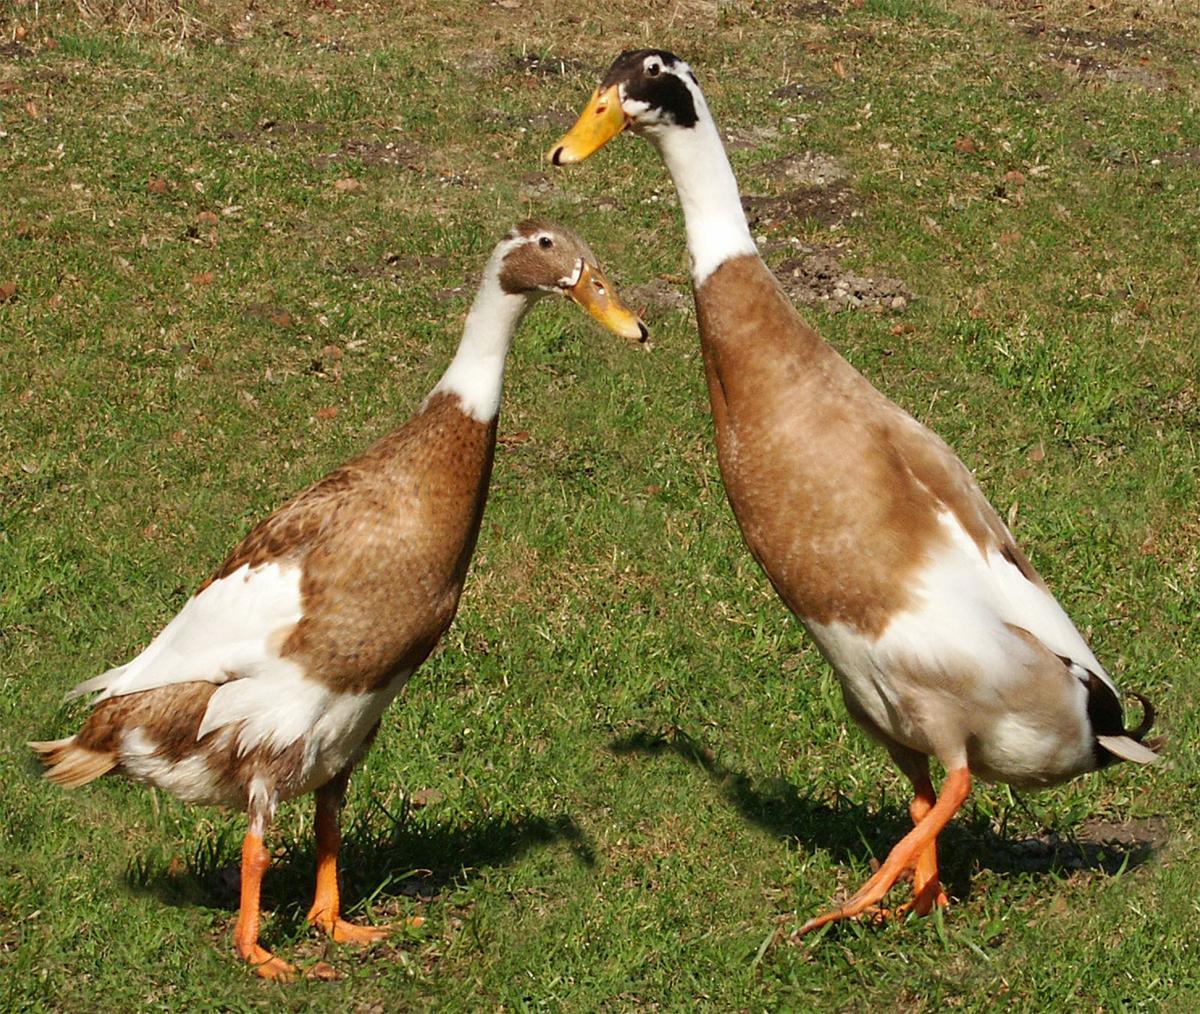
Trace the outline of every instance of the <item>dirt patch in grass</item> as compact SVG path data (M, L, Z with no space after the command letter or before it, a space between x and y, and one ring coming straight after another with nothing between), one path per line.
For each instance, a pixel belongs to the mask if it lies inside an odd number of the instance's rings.
M787 16L806 20L821 19L833 19L840 18L844 12L841 8L823 0L809 0L809 2L802 2L789 5L785 12Z
M822 102L829 97L830 92L827 87L811 85L797 82L776 88L770 92L771 97L783 100L799 99L816 104Z
M452 263L451 258L445 256L432 254L420 254L408 255L389 253L375 263L359 259L340 265L328 265L326 269L332 273L361 278L389 278L396 281L402 278L441 277Z
M557 189L557 183L556 178L545 172L530 172L522 176L519 191L521 196L532 199L537 199Z
M324 133L327 128L325 124L313 121L277 121L270 118L259 121L254 130L247 131L229 130L221 131L218 136L223 140L246 144L250 144L278 137L315 136Z
M323 168L334 164L355 161L364 166L392 165L412 169L422 169L422 152L418 145L400 141L376 142L355 139L345 142L335 151L320 155L313 159L313 165Z
M1162 162L1169 164L1200 165L1200 148L1193 148L1184 150L1163 153L1156 157Z
M544 79L580 74L598 77L602 71L595 66L574 58L552 54L534 54L530 53L516 56L509 61L508 68L528 76Z
M1045 20L1014 20L1014 26L1020 34L1046 45L1045 56L1049 63L1069 77L1129 84L1151 90L1160 90L1167 87L1172 76L1171 70L1152 67L1149 62L1158 41L1153 32L1128 27L1107 31L1049 23Z
M1165 820L1162 816L1118 822L1093 818L1085 821L1071 837L1048 833L1010 843L1006 847L1019 869L1036 872L1054 869L1079 870L1101 870L1110 875L1125 867L1140 866L1166 845L1170 837Z
M806 151L787 155L761 164L750 171L748 180L751 186L761 185L772 193L765 194L747 193L742 202L751 228L769 232L811 221L827 227L836 225L859 214L859 198L848 182L849 171L833 157L819 152Z
M1043 38L1055 45L1072 49L1121 54L1137 50L1148 50L1155 39L1153 34L1147 31L1129 29L1112 33L1093 32L1062 26L1054 26L1039 22L1029 22L1020 26L1021 33L1033 38Z
M898 313L904 311L913 297L911 290L900 280L883 275L864 275L843 267L836 248L801 245L796 246L796 252L772 269L791 299L796 303L824 307L832 311L849 309L880 313Z
M797 303L836 310L855 309L873 312L900 312L907 308L913 294L901 280L882 275L861 274L844 268L840 260L842 248L834 245L811 245L802 243L794 236L807 222L834 229L846 220L861 215L860 198L849 183L850 171L833 156L807 150L768 161L751 170L751 177L777 193L768 195L748 194L742 198L750 227L759 235L777 235L785 231L792 234L786 241L767 243L764 253L783 257L773 269L788 295Z
M539 131L551 132L556 130L564 131L571 127L577 118L575 113L559 110L544 110L536 113L528 117L526 121L527 125Z
M1189 21L1195 22L1200 14L1188 0L1170 0L1166 2L1148 3L1144 0L983 0L983 4L1007 17L1012 24L1023 23L1025 19L1035 19L1044 24L1082 25L1084 30L1094 33L1103 32L1118 34L1127 29L1142 32L1151 27L1162 27L1179 37L1183 24Z
M1128 65L1111 63L1097 58L1086 52L1059 49L1050 51L1049 63L1069 77L1129 84L1151 91L1164 90L1169 85L1169 74L1142 64Z
M749 150L756 149L779 139L780 133L779 128L769 126L735 126L727 128L721 131L723 142L727 150Z
M751 229L772 231L787 227L794 227L807 220L828 226L840 223L854 214L859 202L853 190L845 184L837 183L824 186L801 186L779 196L747 195L741 199Z
M837 159L822 153L809 151L789 155L764 163L753 170L754 174L776 182L780 182L796 186L822 187L847 178L850 172Z
M246 305L245 312L246 316L253 319L267 322L277 327L284 328L291 328L297 321L296 317L284 307L276 304L252 303Z
M653 316L686 309L691 306L692 302L689 286L686 280L660 277L643 284L628 287L622 290L622 295L628 305Z

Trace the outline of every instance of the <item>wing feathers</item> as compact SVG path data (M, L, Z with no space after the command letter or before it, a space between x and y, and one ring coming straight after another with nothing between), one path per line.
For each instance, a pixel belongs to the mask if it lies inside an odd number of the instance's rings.
M273 670L279 663L280 631L294 626L302 616L299 566L268 563L251 569L247 564L206 586L193 596L142 653L126 664L79 684L68 696L100 691L93 704L105 699L180 683L201 681L219 684Z

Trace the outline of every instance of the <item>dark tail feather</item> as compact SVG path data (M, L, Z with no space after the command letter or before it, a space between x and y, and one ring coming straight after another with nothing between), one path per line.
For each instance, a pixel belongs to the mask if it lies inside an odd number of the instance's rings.
M1135 730L1129 730L1125 734L1141 743L1152 726L1156 717L1155 709L1149 700L1138 692L1131 692L1132 696L1138 700L1143 710L1143 720Z
M1154 763L1159 760L1159 751L1165 742L1165 736L1149 740L1144 739L1155 721L1156 712L1149 700L1139 693L1131 692L1143 708L1143 717L1141 723L1134 730L1127 730L1121 735L1097 735L1097 742L1109 753L1121 759L1143 764Z

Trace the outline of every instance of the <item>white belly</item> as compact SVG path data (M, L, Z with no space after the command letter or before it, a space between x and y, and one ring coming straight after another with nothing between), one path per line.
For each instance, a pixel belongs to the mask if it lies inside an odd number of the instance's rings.
M200 729L204 744L176 761L160 755L158 744L139 726L126 731L121 744L121 765L132 778L152 784L188 802L244 808L248 794L260 794L273 810L274 803L312 792L360 759L367 736L412 673L407 670L396 675L384 689L366 693L339 693L302 676L289 680L235 680L221 686L210 701L206 722L216 712L220 723L212 730ZM243 756L250 763L234 763Z
M306 738L304 770L298 784L281 792L281 798L289 798L313 791L330 780L349 765L360 759L364 741L383 713L408 680L410 673L405 672L396 676L384 690L361 694L330 694L328 703Z

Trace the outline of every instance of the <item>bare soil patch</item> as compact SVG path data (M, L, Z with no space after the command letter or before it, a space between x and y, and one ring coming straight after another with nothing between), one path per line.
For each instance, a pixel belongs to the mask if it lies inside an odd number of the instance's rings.
M224 130L218 135L221 139L238 143L254 143L279 137L314 136L325 132L327 128L325 124L314 121L278 121L271 119L264 119L259 122L253 131Z
M1011 22L1018 32L1046 45L1046 60L1066 75L1083 79L1104 80L1132 85L1151 90L1161 90L1170 83L1171 71L1150 66L1150 60L1158 40L1152 31L1127 27L1110 31L1053 24L1043 19L1026 21L1013 18ZM1031 9L1031 13L1042 13Z
M451 258L442 255L428 254L405 255L390 253L376 262L357 260L330 269L336 272L351 276L365 278L399 278L425 275L434 276L451 265Z
M1133 51L1148 51L1155 38L1152 32L1131 29L1110 33L1094 32L1063 26L1055 26L1040 22L1029 22L1020 26L1021 32L1029 37L1045 39L1053 44L1073 49L1121 54Z
M808 0L808 2L802 2L789 5L786 12L789 16L806 20L819 19L833 19L840 18L844 13L843 9L824 0Z
M687 280L658 277L646 283L622 289L622 296L627 304L639 311L644 311L653 316L686 309L693 304Z
M805 151L791 154L760 164L750 171L751 185L761 183L771 194L748 193L743 198L743 205L752 228L767 232L798 225L808 219L825 226L832 226L858 214L859 198L848 183L849 170L833 157L819 152Z
M324 167L337 163L356 161L365 166L393 165L411 169L422 169L422 151L416 144L400 141L376 142L355 139L345 142L335 151L317 156L313 161L316 166Z
M1161 162L1169 164L1179 164L1200 165L1200 148L1194 148L1164 153L1157 156Z
M764 163L753 170L754 174L775 181L798 186L823 187L849 177L849 170L836 159L831 156L818 152L807 151L789 155Z
M841 183L822 186L801 186L779 196L743 195L742 202L750 227L756 230L772 231L787 227L795 227L807 219L825 226L837 224L850 217L857 208L859 202L856 194L849 186Z
M1111 875L1123 867L1141 865L1168 844L1169 834L1165 819L1160 816L1119 822L1113 822L1094 818L1084 822L1071 837L1048 833L1010 843L1007 848L1015 857L1018 868L1032 872L1054 869L1081 870L1088 869L1101 870Z
M861 274L843 267L836 248L811 246L800 244L794 248L796 252L773 268L774 273L791 299L798 304L823 307L834 312L848 309L879 313L899 313L904 311L913 298L912 292L901 280L883 275Z
M723 142L727 150L747 150L756 149L767 143L775 141L780 137L779 128L768 126L735 126L727 128L721 131Z
M806 84L801 82L796 82L773 89L770 93L771 97L783 100L791 100L798 99L817 104L828 98L830 93L827 87Z
M288 310L284 307L276 304L258 303L250 303L245 306L245 314L250 318L266 322L281 328L290 328L297 323L297 318Z
M771 260L780 257L773 270L791 299L798 304L823 307L835 311L851 309L877 313L899 313L906 309L913 296L904 282L886 275L862 274L842 267L840 258L846 244L811 245L800 242L795 235L807 222L834 229L848 219L862 214L860 197L850 184L850 170L834 157L820 152L801 151L768 161L751 170L751 176L776 194L745 194L743 204L751 229L761 237L768 237L764 252Z
M570 57L552 54L536 54L530 53L514 57L509 63L509 69L537 78L546 79L579 74L598 77L602 70L589 63Z

